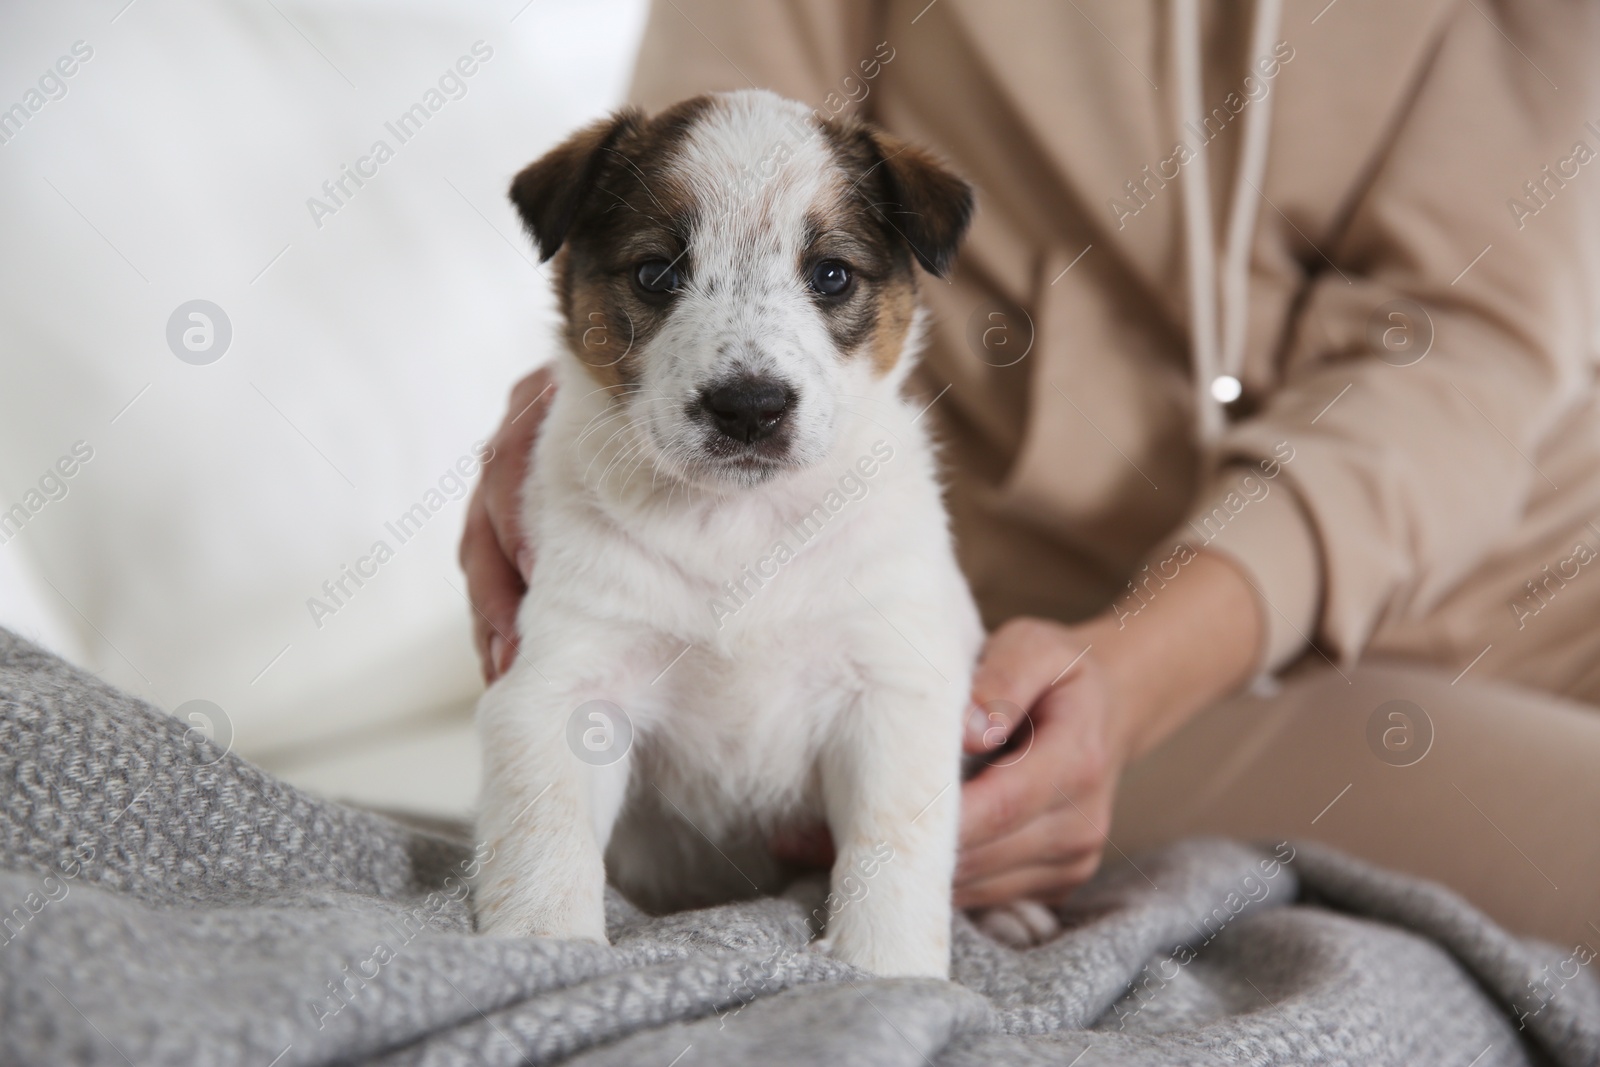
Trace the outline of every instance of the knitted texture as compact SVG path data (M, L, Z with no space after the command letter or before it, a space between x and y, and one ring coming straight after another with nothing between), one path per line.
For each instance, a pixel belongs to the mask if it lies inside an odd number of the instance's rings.
M1509 936L1451 893L1306 844L1260 847L1197 839L1105 870L1061 912L1068 932L1046 946L1019 953L989 940L959 916L954 933L954 981L878 980L805 948L806 917L823 904L821 881L800 882L784 896L656 918L609 894L610 946L475 936L464 879L483 852L464 836L452 839L303 794L219 748L185 724L0 631L0 1062L12 1065L521 1064L941 1064L1261 1064L1600 1064L1600 982L1566 950Z

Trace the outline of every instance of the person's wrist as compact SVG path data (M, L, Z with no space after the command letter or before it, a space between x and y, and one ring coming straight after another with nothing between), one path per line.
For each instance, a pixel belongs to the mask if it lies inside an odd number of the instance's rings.
M1204 551L1188 564L1185 579L1145 605L1133 620L1111 608L1077 628L1097 655L1118 709L1118 729L1122 731L1130 759L1148 751L1201 709L1245 684L1258 657L1260 642L1260 609L1253 591L1230 560Z
M1152 711L1154 697L1150 685L1150 667L1142 663L1141 649L1118 624L1114 616L1109 612L1075 627L1088 650L1085 658L1093 658L1095 669L1100 672L1106 692L1107 720L1107 739L1119 762L1124 762L1143 751L1144 724Z

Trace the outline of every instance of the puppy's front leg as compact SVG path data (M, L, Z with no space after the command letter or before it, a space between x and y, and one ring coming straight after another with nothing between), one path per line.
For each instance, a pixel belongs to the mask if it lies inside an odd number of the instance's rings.
M965 677L929 687L917 676L928 672L921 663L894 682L871 684L858 705L848 710L822 760L822 780L828 820L837 847L826 930L834 956L881 975L948 976L950 957L951 889L957 842L959 808L960 717L968 690Z
M484 756L484 780L477 835L493 849L474 883L480 931L501 936L538 936L606 942L604 906L604 847L627 787L628 761L625 753L614 763L599 765L579 757L567 742L568 718L584 701L584 694L553 691L549 685L519 668L484 695L478 710L478 728Z

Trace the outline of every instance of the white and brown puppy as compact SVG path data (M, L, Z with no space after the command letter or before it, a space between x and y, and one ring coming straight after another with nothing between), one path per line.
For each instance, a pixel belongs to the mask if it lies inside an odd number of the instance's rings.
M654 910L703 905L780 889L787 875L763 846L773 833L825 823L837 844L827 938L834 956L883 975L948 974L952 875L957 843L961 725L983 628L954 557L930 443L902 389L920 342L917 268L943 275L970 219L971 190L922 151L865 125L817 120L807 108L764 91L697 97L652 118L630 109L583 130L517 175L510 194L545 259L554 257L566 347L525 492L525 524L538 559L519 619L521 659L484 697L477 713L486 769L479 833L495 850L475 885L480 926L489 933L606 940L603 893L607 872L629 898Z

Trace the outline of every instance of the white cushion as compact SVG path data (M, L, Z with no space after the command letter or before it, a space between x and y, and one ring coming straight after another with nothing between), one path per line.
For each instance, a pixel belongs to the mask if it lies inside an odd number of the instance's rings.
M471 703L480 687L455 553L465 502L449 473L500 420L511 382L548 356L554 335L549 284L504 195L512 174L567 133L620 101L643 22L642 0L516 3L141 3L97 16L71 5L27 4L10 11L0 41L0 108L23 102L61 57L92 50L0 147L0 195L8 206L0 257L0 320L6 324L0 394L0 511L35 499L19 535L0 534L0 623L31 633L115 683L171 709L198 697L224 709L241 753L261 758ZM168 317L193 298L221 306L233 333L223 357L203 366L179 360L167 342ZM395 553L329 616L315 621L307 602L381 540ZM307 204L382 139L394 152L329 215ZM28 494L80 440L91 452L54 500ZM389 525L444 480L440 506L403 545ZM404 143L385 124L435 99L440 104ZM480 41L471 77L445 76Z

